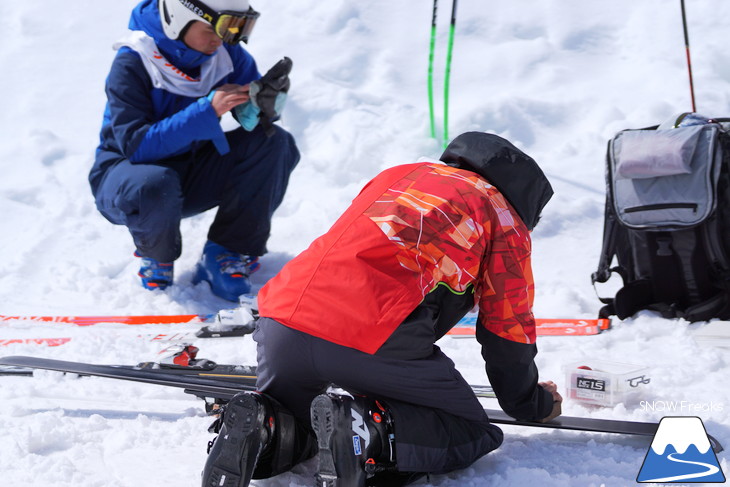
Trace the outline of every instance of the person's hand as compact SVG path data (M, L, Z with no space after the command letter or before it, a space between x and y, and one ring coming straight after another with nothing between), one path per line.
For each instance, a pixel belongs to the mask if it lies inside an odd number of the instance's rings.
M549 416L539 421L543 423L546 423L559 416L562 412L561 404L563 399L561 395L557 392L557 385L551 381L547 381L538 383L543 389L551 393L553 398L553 408Z
M235 107L248 101L249 99L249 85L225 84L216 89L211 100L211 104L219 118L221 116Z

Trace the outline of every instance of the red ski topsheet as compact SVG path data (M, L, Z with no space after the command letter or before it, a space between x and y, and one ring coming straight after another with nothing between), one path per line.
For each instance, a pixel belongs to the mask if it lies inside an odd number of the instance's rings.
M610 328L610 319L536 319L536 331L538 336L580 336L595 335ZM476 325L476 315L470 314L464 318L453 328L446 335L458 337L467 337L475 335Z
M0 315L0 326L3 322L20 321L27 321L52 324L57 323L71 324L79 326L90 326L104 323L133 325L206 323L214 319L217 314L188 314L186 315L142 315L120 316L12 316ZM536 319L537 336L585 336L598 334L602 331L610 328L612 322L608 319ZM30 345L57 346L65 344L73 339L69 337L15 337L4 339L0 336L0 346L17 345L21 344ZM477 313L469 313L453 328L448 332L449 336L456 338L467 338L475 336ZM174 333L152 334L141 336L152 341L171 341L190 340L196 338L193 332L186 333Z
M187 314L185 315L143 315L121 316L12 316L0 315L0 322L15 321L24 321L74 324L78 326L89 326L104 323L111 323L133 325L162 324L195 323L204 323L214 318L217 314Z
M24 338L4 339L0 339L0 346L7 346L20 344L31 345L40 345L52 347L62 345L71 341L71 337L58 337L56 338Z

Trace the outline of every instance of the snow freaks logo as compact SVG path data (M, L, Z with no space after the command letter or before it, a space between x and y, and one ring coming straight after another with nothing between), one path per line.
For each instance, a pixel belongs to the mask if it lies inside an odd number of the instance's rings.
M711 483L722 483L726 480L712 448L703 424L699 417L664 417L660 423L636 480L640 483L673 483L677 482L692 483L696 482Z

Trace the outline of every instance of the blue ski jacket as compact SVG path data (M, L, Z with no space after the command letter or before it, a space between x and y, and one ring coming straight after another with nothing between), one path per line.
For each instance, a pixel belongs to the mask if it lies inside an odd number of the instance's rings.
M113 61L106 83L107 104L104 112L99 145L96 151L95 162L89 174L89 180L94 196L104 175L109 168L126 159L133 163L153 163L164 164L166 159L192 151L204 143L213 142L220 153L225 154L230 149L216 113L207 97L196 98L179 95L154 87L139 55L128 47L121 47ZM188 75L198 77L201 65L211 56L187 47L181 40L171 40L164 34L156 0L143 0L133 10L129 24L130 30L143 31L152 38L167 60ZM234 70L214 85L218 87L229 82L244 85L261 77L254 59L240 44L230 45L223 43L233 62Z

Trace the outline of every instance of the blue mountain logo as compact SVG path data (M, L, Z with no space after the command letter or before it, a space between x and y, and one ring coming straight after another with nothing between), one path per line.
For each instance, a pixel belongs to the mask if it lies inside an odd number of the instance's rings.
M697 482L708 483L722 483L726 480L712 448L702 421L697 417L664 417L660 423L636 480L641 483L672 483L676 482L691 483Z

